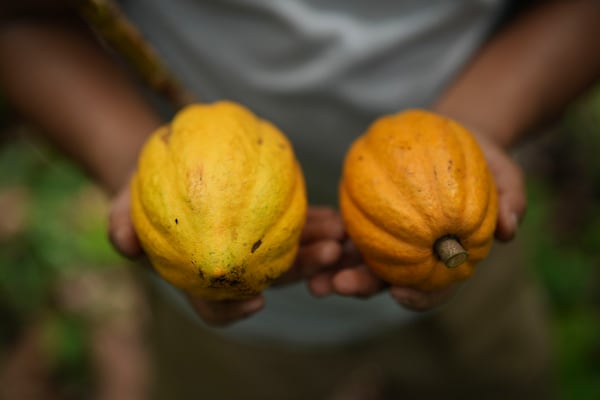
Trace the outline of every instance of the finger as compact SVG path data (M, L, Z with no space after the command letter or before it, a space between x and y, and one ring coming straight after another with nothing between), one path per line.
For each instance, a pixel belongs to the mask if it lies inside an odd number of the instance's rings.
M502 173L496 174L495 178L498 191L498 210L499 210L497 227L495 233L497 238L502 241L509 241L514 237L518 229L518 225L523 218L526 208L525 184L522 170L511 160L507 160L503 168Z
M345 233L342 220L339 214L331 208L320 207L318 208L311 208L308 213L306 223L301 235L301 243L309 243L325 239L337 240L340 241L345 237Z
M401 287L394 287L390 288L390 294L396 302L408 309L421 312L429 310L439 306L445 303L453 296L456 291L457 287L455 284L445 289L439 291L429 292L424 292L413 288Z
M321 270L308 279L307 285L310 292L317 297L324 297L335 293L333 281L334 275L339 274L339 270L345 268L353 268L362 264L362 257L353 243L349 239L342 244L342 253L334 270Z
M324 268L334 266L340 258L342 254L342 246L339 242L331 240L324 240L309 245L301 246L298 252L296 262L296 266L303 272L303 276L307 277Z
M142 254L142 249L134 229L130 212L130 191L128 187L120 193L114 200L111 207L109 215L109 224L108 228L109 234L109 238L114 247L123 255L130 258L134 258Z
M325 297L334 293L334 289L332 280L335 275L336 271L326 271L317 274L310 278L307 283L308 288L312 295L316 297Z
M364 263L360 253L354 244L351 240L346 240L342 245L342 254L339 260L338 264L340 268L345 268L354 267Z
M190 303L201 318L209 325L222 327L250 316L254 314L263 308L265 304L264 296L260 295L250 299L244 300L211 301L190 297L189 298Z
M299 250L293 267L278 280L276 284L282 284L301 279L309 278L322 270L335 267L342 253L342 247L339 242L331 240L321 241L309 245L301 246Z
M496 146L488 144L485 148L491 172L492 172L497 189L498 195L498 210L497 225L495 234L496 238L502 241L509 241L515 236L519 223L524 215L526 207L525 187L523 174L521 169L511 158L508 154Z
M316 205L317 206L312 206L308 208L307 213L307 220L315 219L319 219L326 218L339 214L333 207Z
M339 295L361 297L369 297L377 293L385 287L387 286L383 280L374 275L366 265L360 265L354 268L339 270L333 278L332 282L334 291Z
M520 222L524 216L526 208L526 196L523 172L519 166L501 147L494 143L489 139L478 135L477 137L486 155L490 170L494 178L498 194L498 213L497 224L495 235L498 240L505 241L509 241L515 236Z

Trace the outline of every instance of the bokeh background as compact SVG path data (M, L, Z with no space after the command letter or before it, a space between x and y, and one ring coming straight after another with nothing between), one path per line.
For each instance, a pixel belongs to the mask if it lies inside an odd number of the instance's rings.
M77 168L40 139L35 130L13 115L7 104L0 102L0 399L142 399L147 390L150 369L144 325L148 313L136 276L137 266L118 256L111 248L106 235L107 198ZM528 212L518 236L525 242L531 266L542 284L552 316L552 334L558 362L559 399L600 399L600 206L600 96L600 88L595 88L575 105L549 130L525 143L515 154L526 170L529 201Z

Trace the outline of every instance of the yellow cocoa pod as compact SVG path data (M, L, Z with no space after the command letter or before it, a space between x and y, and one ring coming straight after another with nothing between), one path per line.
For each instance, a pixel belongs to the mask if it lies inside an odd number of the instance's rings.
M290 142L272 123L258 117L246 108L236 103L223 101L212 104L192 104L177 113L170 124L159 128L144 145L131 184L132 220L141 244L155 270L168 282L194 296L212 300L243 299L261 292L291 266L298 250L301 231L305 222L307 205L304 178Z

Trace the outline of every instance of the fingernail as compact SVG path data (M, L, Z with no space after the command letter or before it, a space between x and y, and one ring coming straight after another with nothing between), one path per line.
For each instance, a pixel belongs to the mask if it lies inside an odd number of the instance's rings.
M325 297L333 293L332 279L334 272L321 272L311 277L307 280L306 284L311 294L316 297L320 298Z
M119 245L123 246L123 243L127 243L129 239L130 234L130 230L126 227L121 227L116 230L116 231L114 235L116 240Z
M413 307L414 300L411 298L407 296L393 296L394 300L400 305L405 307L409 309L412 309Z
M321 265L326 266L332 265L338 261L342 253L342 249L340 244L334 241L330 241L323 244L319 257L319 261Z
M252 313L257 311L261 309L264 305L264 298L261 296L245 301L242 305L241 303L241 308L244 313Z
M405 289L403 288L395 287L391 287L389 290L390 294L394 300L400 303L404 302L408 297L408 296Z
M129 258L135 258L141 254L142 250L135 233L132 228L126 227L121 227L116 230L114 240L115 247L125 256Z
M515 237L517 233L517 231L519 227L519 219L516 213L511 213L508 219L508 226L507 239L509 240Z
M518 230L519 226L519 218L516 213L512 213L510 218L512 230L515 232Z
M390 287L390 293L396 302L410 309L414 309L418 306L419 302L415 295L415 290L410 288L402 287Z
M111 229L109 232L109 238L113 246L118 250L122 252L123 252L123 244L126 240L127 232L126 233L126 228L120 227L116 229Z

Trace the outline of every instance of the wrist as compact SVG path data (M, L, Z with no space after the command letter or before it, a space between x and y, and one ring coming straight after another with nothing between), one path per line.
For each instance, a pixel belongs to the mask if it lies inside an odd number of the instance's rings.
M98 138L97 144L98 154L87 153L87 160L81 160L80 165L90 165L92 178L96 180L108 193L113 194L117 193L127 185L137 165L138 156L146 140L159 125L159 121L151 115L123 120L121 124L115 125L115 129L104 134L99 133L93 137Z
M489 113L491 112L480 111L470 107L467 109L448 104L442 100L433 106L432 110L437 113L446 117L458 123L463 126L481 143L494 145L507 151L517 142L518 132L517 124L513 124L509 121L501 121Z

